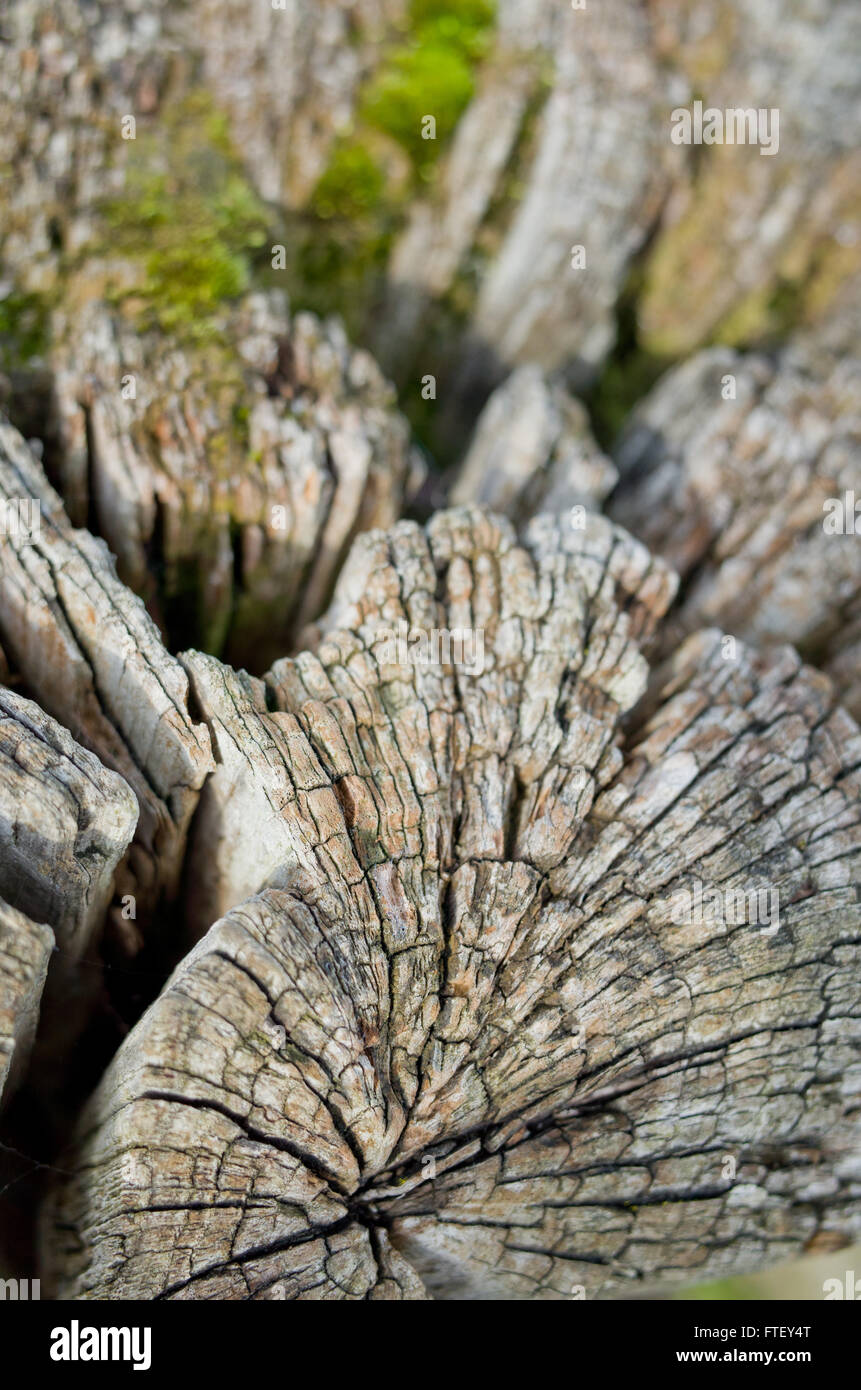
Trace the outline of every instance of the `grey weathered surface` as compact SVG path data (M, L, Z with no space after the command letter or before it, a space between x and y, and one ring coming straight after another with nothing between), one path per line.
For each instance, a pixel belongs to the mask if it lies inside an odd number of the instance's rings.
M49 962L55 949L46 1004L50 1016L43 1031L43 1058L66 1057L92 1006L98 944L115 887L119 867L133 835L138 815L137 800L128 785L72 739L68 732L30 700L0 686L0 1092L8 1096L23 1079L36 1033ZM82 958L89 956L85 981L75 970Z
M608 507L612 516L644 540L681 574L683 585L680 608L663 644L667 650L683 631L719 622L727 633L760 644L790 642L833 674L851 710L861 713L861 637L856 616L861 592L861 536L847 523L844 535L826 531L830 498L842 504L857 488L861 450L861 364L856 356L831 357L805 345L770 358L715 349L699 354L665 376L634 413L615 454L622 480ZM724 399L724 381L734 378L735 399Z
M642 247L667 188L667 167L674 154L657 115L661 84L650 42L650 23L644 9L621 0L605 0L576 13L552 0L501 0L494 48L481 74L476 95L458 127L439 185L428 200L416 203L390 263L392 320L396 326L412 296L429 299L447 292L467 261L478 262L478 290L468 326L479 347L473 370L484 371L479 358L488 350L504 364L535 362L545 368L565 364L578 385L587 383L615 341L614 307L633 255ZM513 164L521 189L517 205L502 193ZM586 248L586 270L571 268L571 248L578 243ZM534 137L523 143L531 104L540 106ZM415 333L415 316L404 326Z
M853 58L861 41L861 12L853 0L837 0L824 11L818 0L800 0L788 7L779 0L703 0L693 7L684 0L660 0L652 9L654 55L683 78L686 90L667 101L660 118L667 133L671 106L691 105L696 92L707 107L779 110L779 149L775 155L760 155L757 145L718 144L687 148L685 164L678 170L646 263L638 316L641 342L652 351L673 355L690 352L715 338L735 344L786 333L779 300L787 287L795 297L794 318L815 320L840 302L843 283L859 266L857 186L861 169L858 65Z
M0 503L42 501L39 533L0 536L0 675L26 698L0 695L0 1077L15 1085L26 1066L54 933L43 1020L62 1048L92 1008L98 960L73 999L56 969L94 942L107 912L130 951L163 915L197 942L117 1053L82 1117L43 1214L45 1287L76 1297L374 1298L611 1296L753 1268L861 1232L859 1093L859 730L838 701L861 713L858 536L823 529L823 503L857 491L858 379L858 4L815 0L594 0L581 12L558 0L498 0L496 28L464 58L471 95L453 129L421 157L366 106L374 82L405 57L407 0L288 0L284 3L16 0L0 22L0 397L46 465L0 420ZM397 521L411 486L408 434L376 365L333 325L288 314L272 291L269 242L286 242L285 286L299 304L336 301L409 392L437 373L440 400L422 422L445 448L496 385L453 496L505 512L448 511L423 530ZM597 402L704 344L795 343L769 358L713 348L668 375L622 440L612 512L640 541L596 513L615 477L568 394L593 383L622 332ZM781 150L671 144L670 111L697 96L715 107L779 108ZM675 920L676 895L699 884L710 892L779 894L776 930L736 917ZM434 661L391 653L410 631L481 634L482 658ZM40 1047L28 1079L37 1094L52 1090ZM112 892L136 896L137 921L107 907ZM109 975L102 1023L124 991ZM148 987L129 970L130 1010Z
M50 360L56 416L55 467L60 488L82 522L89 516L118 559L120 577L144 597L168 630L180 626L179 642L195 641L211 651L225 646L231 660L261 670L288 647L296 628L317 615L327 601L341 560L358 530L393 524L399 515L412 464L408 426L394 407L394 393L368 353L351 348L338 321L323 324L310 314L289 315L283 294L251 294L222 316L219 345L196 345L156 331L144 333L97 302L57 326ZM135 398L122 391L131 377Z
M232 131L264 198L300 207L307 199L327 163L334 140L350 126L362 77L373 64L375 48L391 23L404 21L407 0L362 0L313 5L304 0L289 0L277 11L270 5L249 6L242 0L196 0L184 22L184 39L201 49L205 77L230 115Z
M550 519L536 523L536 575L526 554L515 546L511 526L479 519L466 510L439 524L441 559L432 558L414 525L405 523L388 534L376 532L359 537L342 572L331 609L305 637L318 642L327 628L360 628L367 646L386 641L373 634L402 622L425 629L478 627L477 619L501 626L503 641L511 643L514 672L528 669L535 687L529 690L529 706L540 721L543 701L549 700L567 657L565 628L576 616L549 608L558 569L569 571L565 588L582 608L586 583L626 595L634 632L650 632L674 591L674 577L622 532L597 516L588 535L562 524L543 553L544 528L555 525ZM270 705L290 664L277 663L270 677L257 681L202 654L186 653L183 658L197 706L210 729L217 766L203 790L189 857L189 881L194 885L187 912L197 931L267 884L308 873L307 849L297 850L295 817L311 815L319 799L330 808L319 816L333 815L332 794L320 790L315 762L299 770L290 717ZM529 589L536 622L560 627L556 656L532 657L531 669L517 653L517 597L520 585ZM500 658L480 682L490 724L503 718L491 702L498 698L500 710L510 701L515 675L506 675ZM434 594L434 564L464 590L447 598L451 622L443 623ZM634 660L631 648L611 649L618 666L606 676L622 686L634 680L627 664ZM440 700L451 680L420 668L415 679L428 681ZM445 545L464 547L465 559L445 558ZM436 738L451 739L452 715L448 713ZM320 881L315 876L313 892L324 892L328 868L325 860ZM485 810L500 822L495 843L500 847L502 806ZM506 745L502 724L494 736L500 750ZM471 595L471 569L481 578L475 594ZM301 655L294 666L299 674L310 659ZM501 585L516 586L510 599L500 593ZM546 774L565 781L563 768ZM506 794L501 768L497 790ZM417 704L410 718L423 716Z
M553 891L569 904L555 988L586 1034L586 1057L577 1081L551 1118L452 1147L438 1181L386 1199L387 1229L433 1290L491 1297L565 1297L579 1284L589 1297L711 1278L780 1261L825 1231L849 1241L859 1230L859 908L858 729L835 705L827 684L789 653L761 659L744 650L733 666L723 661L716 632L691 637L653 693L656 710L627 746L624 771L552 880ZM674 929L668 919L668 888L691 875L711 884L778 883L782 925L768 942L753 927L706 922Z
M38 1026L40 1005L49 962L54 945L54 934L46 924L35 922L0 898L0 1106L9 1098L20 1083L25 1072Z
M84 1115L43 1219L46 1278L64 1296L126 1298L567 1297L578 1283L592 1296L756 1266L787 1255L823 1229L849 1239L861 1229L858 1181L859 731L827 683L789 651L724 661L717 632L693 636L656 677L640 715L622 722L646 690L647 667L638 649L672 601L673 576L625 533L595 516L584 533L542 516L517 545L510 524L464 508L358 540L312 650L276 664L263 683L236 676L211 658L185 658L219 759L202 804L218 884L211 907L228 913L201 939L117 1054ZM780 891L779 930L711 919L673 925L674 894L697 881L724 889L770 885ZM483 628L484 669L394 661L383 632L402 620L419 628Z
M21 276L20 286L30 291L56 286L59 256L51 237L52 218L63 227L65 244L79 248L92 234L93 205L118 181L118 172L109 172L106 154L123 114L136 110L134 95L163 81L167 56L152 31L152 17L161 5L148 5L149 15L134 16L130 6L113 6L110 13L80 6L75 0L25 0L4 8L0 66L0 165L10 172L0 195L0 261L5 275ZM111 80L103 83L97 110L92 83L96 69L111 73ZM160 35L161 25L156 18L155 31ZM126 146L120 141L120 158Z
M8 904L25 912L36 922L49 923L62 950L73 959L80 957L100 931L113 892L116 869L132 839L138 815L137 799L122 778L102 766L94 755L74 742L69 733L28 699L0 687L0 894Z
M667 373L634 411L614 451L616 468L594 442L583 407L536 367L517 368L490 397L450 493L455 502L475 501L501 510L520 526L542 510L563 516L572 506L601 507L673 566L683 580L679 602L660 635L660 650L669 653L688 631L720 622L728 634L765 646L790 642L831 675L849 710L861 713L861 630L857 613L861 588L861 523L853 522L851 497L857 497L861 448L861 368L854 348L857 285L852 284L845 310L771 357L713 347ZM845 534L831 534L829 514L838 501L845 516Z
M535 365L516 368L490 397L476 425L475 433L452 488L451 499L454 504L478 503L507 516L518 525L540 512L564 513L577 504L598 509L618 478L615 467L594 442L585 408L560 385L550 382Z
M188 714L188 684L180 664L167 653L141 601L119 582L107 547L87 532L72 528L42 469L18 433L0 419L0 500L41 501L38 534L8 534L0 544L0 638L15 669L41 707L68 728L75 738L129 783L141 811L134 843L123 868L123 891L136 895L140 923L162 895L169 899L177 890L188 826L203 782L212 765L208 732ZM129 920L119 929L130 932L134 924Z

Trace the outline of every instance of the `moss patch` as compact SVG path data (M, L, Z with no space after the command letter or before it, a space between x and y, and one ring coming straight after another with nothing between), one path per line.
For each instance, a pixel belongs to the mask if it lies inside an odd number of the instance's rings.
M49 338L49 306L47 300L37 293L29 293L14 290L0 301L0 367L7 371L26 365L34 359L43 355L47 349Z
M140 134L129 152L124 192L103 205L102 211L109 234L106 251L122 256L140 267L140 280L131 291L126 287L116 292L119 298L130 299L142 327L153 327L187 336L205 336L218 305L242 294L250 285L254 254L262 254L269 241L269 214L249 184L228 138L226 120L215 110L207 94L195 92L160 114L158 128Z
M311 211L317 217L324 220L336 218L360 218L377 211L385 200L386 177L378 161L368 149L354 141L342 141L336 145L328 166L315 187L311 201Z
M322 316L340 312L352 337L359 337L385 269L391 240L399 220L400 199L394 192L385 165L385 153L372 138L364 144L354 136L338 141L304 211L287 215L274 240L285 247L287 287L294 307L310 310ZM284 285L284 271L263 272L262 278L276 286Z
M485 53L495 15L493 0L411 0L401 41L391 47L380 68L365 89L360 105L360 120L393 138L407 154L416 179L432 179L436 153L449 139L475 91L474 68ZM436 121L436 141L423 139L422 122L429 115Z
M393 31L377 67L358 95L354 128L335 143L327 166L303 211L290 215L278 239L286 248L288 288L293 305L324 315L339 311L354 339L368 341L368 327L383 287L392 241L403 224L409 199L433 186L440 158L475 90L475 71L488 45L495 15L495 0L411 0L402 28ZM436 120L436 139L422 139L422 121L429 115Z

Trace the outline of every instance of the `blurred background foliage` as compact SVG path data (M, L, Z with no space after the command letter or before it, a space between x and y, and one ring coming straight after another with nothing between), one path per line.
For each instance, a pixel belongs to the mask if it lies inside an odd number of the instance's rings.
M810 1255L802 1259L785 1263L763 1272L689 1287L674 1295L675 1299L739 1301L752 1300L815 1300L824 1298L823 1286L826 1280L837 1279L843 1283L848 1272L855 1272L856 1281L861 1281L861 1245L855 1245L826 1255Z

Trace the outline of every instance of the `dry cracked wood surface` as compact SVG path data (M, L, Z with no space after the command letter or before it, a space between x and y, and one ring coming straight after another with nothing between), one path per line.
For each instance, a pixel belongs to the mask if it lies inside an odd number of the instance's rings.
M5 654L36 700L107 765L123 777L136 798L140 811L134 845L122 871L138 902L144 918L162 895L172 896L178 885L185 839L199 791L212 764L208 731L188 717L188 681L179 663L169 655L143 605L116 577L115 563L103 541L70 526L59 498L17 432L0 420L0 496L9 506L22 496L40 499L39 535L9 535L0 549L0 576L3 584L2 629Z
M29 1272L48 1296L78 1300L556 1300L661 1296L861 1240L861 433L858 4L816 0L606 0L579 8L551 0L111 0L13 0L0 20L0 1274ZM780 116L780 150L673 140L669 115L702 95L723 109Z
M57 324L52 359L53 466L66 506L83 524L89 516L118 559L119 576L143 597L178 646L197 641L241 664L280 655L297 629L320 613L354 534L398 520L413 466L407 424L393 407L393 392L369 353L350 348L342 324L301 313L291 320L282 294L249 295L224 318L223 331L235 348L235 361L214 344L193 345L157 332L143 334L98 302ZM116 392L116 382L133 382L134 398ZM236 414L245 422L241 432L233 426Z
M652 639L676 593L673 573L618 526L593 513L585 530L543 515L518 540L510 523L465 507L358 539L307 649L256 679L194 651L179 658L215 762L202 787L188 851L188 916L200 938L124 1042L83 1111L42 1213L43 1274L52 1289L75 1298L567 1298L577 1287L596 1297L767 1264L828 1232L849 1240L859 1232L858 1181L859 731L826 680L787 649L762 657L746 647L727 663L716 630L693 635L650 677L640 646ZM699 881L728 894L754 886L780 895L764 918L675 922L674 901ZM399 663L390 643L400 624L429 631L481 630L482 649L469 664Z
M139 813L136 799L127 782L107 769L34 703L0 686L0 1007L0 1101L7 1100L25 1074L42 1014L41 1067L73 1046L92 1005L93 975L81 977L74 967L89 952L97 953L105 916L115 890L116 872L132 838ZM42 1008L50 961L56 948L57 954Z
M853 521L861 441L861 361L839 314L834 314L820 334L804 336L777 354L743 354L727 348L708 348L667 373L633 411L610 460L597 446L580 403L535 367L517 368L488 400L451 488L451 500L493 506L522 527L537 512L570 513L573 525L585 525L585 510L601 508L668 561L682 579L677 603L660 636L660 650L670 652L687 632L720 623L727 635L767 647L789 642L831 675L845 704L857 717L861 711L861 634L857 612L861 588L861 565ZM860 278L849 301L850 317L857 308Z

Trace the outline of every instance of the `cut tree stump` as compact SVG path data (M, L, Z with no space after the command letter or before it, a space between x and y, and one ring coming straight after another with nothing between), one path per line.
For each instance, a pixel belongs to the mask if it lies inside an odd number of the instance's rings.
M789 1256L823 1233L846 1243L861 1232L858 1087L861 1074L860 733L824 678L786 650L725 660L718 631L695 633L651 679L641 650L673 599L673 574L621 529L596 516L584 533L542 516L517 541L510 523L464 508L358 539L310 648L256 681L195 653L183 658L217 758L201 799L190 877L205 895L199 913L220 912L117 1053L84 1113L42 1216L44 1279L58 1296L80 1298L595 1298L750 1269ZM483 661L434 663L391 647L400 624L425 633L480 629ZM757 918L750 892L764 892L769 907ZM726 906L697 913L697 894Z
M796 1L776 25L774 0L604 0L577 14L557 0L502 0L455 29L410 0L287 0L281 12L240 0L15 1L0 28L0 280L0 404L23 434L0 420L0 1086L21 1087L2 1139L35 1174L3 1202L39 1187L43 1288L70 1298L612 1298L740 1272L861 1236L861 817L861 550L856 533L859 297L857 0ZM425 528L401 522L422 472L390 386L337 322L288 313L274 275L297 302L346 313L398 382L438 455L454 450L487 404L452 500ZM675 114L707 89L709 103L770 118L773 160L739 139L696 150L674 143ZM453 82L426 158L386 115L393 89L414 82L442 44ZM688 353L641 405L611 464L569 392L591 390L597 413ZM101 977L98 941L143 957ZM79 1116L77 1091L99 1073L99 1086Z

